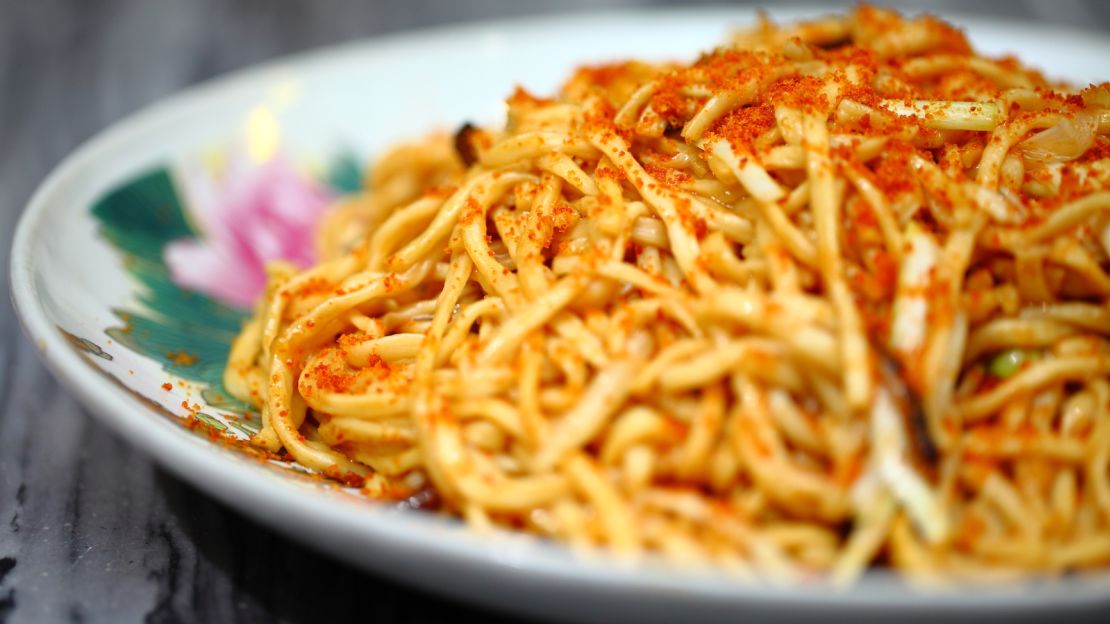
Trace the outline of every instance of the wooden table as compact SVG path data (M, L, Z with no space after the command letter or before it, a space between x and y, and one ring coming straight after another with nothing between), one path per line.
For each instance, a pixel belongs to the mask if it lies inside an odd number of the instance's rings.
M351 568L280 537L171 476L95 422L43 369L8 305L0 306L0 595L0 622L12 621L326 621L349 617L385 622L440 621L465 615L482 615L488 623L503 619ZM352 0L222 2L218 0L0 1L0 235L7 243L24 205L36 185L63 156L107 124L182 87L261 60L316 46L418 26L489 17L642 3L623 1L562 0L524 4L510 0L359 2ZM1009 1L984 2L963 10L1107 29L1110 25L1110 3L1077 0ZM951 1L931 4L936 12L962 3ZM8 280L6 252L0 279Z

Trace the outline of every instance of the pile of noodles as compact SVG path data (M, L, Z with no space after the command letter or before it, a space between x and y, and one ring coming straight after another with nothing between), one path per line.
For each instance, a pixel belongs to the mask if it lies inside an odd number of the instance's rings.
M1071 572L1110 564L1110 189L1110 88L1057 86L1015 60L975 55L961 32L939 21L862 7L850 14L782 27L766 21L688 64L627 63L579 69L552 100L515 92L504 128L473 128L399 147L381 156L367 176L368 192L342 201L319 228L320 264L304 271L273 265L267 293L231 350L226 387L259 407L265 424L253 443L384 499L416 498L478 526L500 526L626 554L657 552L680 564L710 564L746 577L789 581L817 577L848 584L870 566L891 566L915 580L990 580Z

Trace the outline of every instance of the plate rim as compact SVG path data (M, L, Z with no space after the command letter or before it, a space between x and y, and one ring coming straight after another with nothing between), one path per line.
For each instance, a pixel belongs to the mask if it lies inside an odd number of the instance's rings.
M277 70L303 72L348 56L354 57L423 41L476 38L484 33L540 26L557 29L580 20L672 15L697 18L728 14L737 25L751 20L753 7L643 8L575 13L558 13L465 22L402 31L323 46L249 65L175 91L109 124L64 157L37 187L20 216L10 252L10 291L16 315L40 358L58 382L99 420L156 463L217 500L311 548L322 549L358 567L427 587L410 573L399 573L377 564L332 545L293 534L289 527L302 522L398 552L418 550L422 559L465 569L510 583L518 576L531 576L531 582L567 584L561 591L576 591L571 585L588 583L611 598L649 590L677 590L686 603L705 601L728 608L781 606L812 612L817 609L911 609L942 606L960 610L1079 607L1110 601L1110 572L1099 573L1095 582L1070 581L1043 589L1017 592L944 592L944 605L935 604L936 596L888 587L871 573L845 593L803 586L768 590L767 586L726 581L723 587L696 577L629 569L612 561L566 559L566 551L557 559L531 557L517 564L491 553L490 542L475 537L473 532L443 538L443 524L427 513L410 514L396 523L387 515L366 513L373 501L352 503L321 491L290 486L293 482L223 448L191 435L183 426L161 418L150 418L147 407L106 381L66 343L52 323L38 294L34 274L35 233L66 191L68 182L129 142L134 135L222 99L251 82L260 82ZM1055 36L1077 36L1098 41L1097 34L1083 29L992 18L989 23ZM971 32L984 18L945 11L942 16ZM794 5L777 15L813 15L829 13L830 9ZM267 512L280 511L284 520L278 521Z

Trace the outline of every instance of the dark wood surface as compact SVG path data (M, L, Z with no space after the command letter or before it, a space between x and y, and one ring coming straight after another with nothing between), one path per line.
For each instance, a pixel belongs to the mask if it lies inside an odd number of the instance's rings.
M352 618L385 622L436 622L477 614L490 623L505 619L350 568L263 528L171 476L92 419L44 370L6 302L0 313L0 621L131 622L328 621ZM34 187L64 155L107 124L186 85L278 55L345 40L426 25L499 16L645 4L641 2L572 0L527 3L509 0L366 2L331 0L222 2L218 0L165 1L157 0L0 0L0 237L7 251L15 224ZM1076 0L1001 2L930 2L930 8L1055 22L1105 30L1110 26L1110 3ZM3 253L1 279L7 291L8 257Z

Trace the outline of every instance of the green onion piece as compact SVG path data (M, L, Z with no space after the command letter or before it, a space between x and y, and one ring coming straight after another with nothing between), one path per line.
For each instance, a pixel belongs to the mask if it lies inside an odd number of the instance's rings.
M1008 378L1021 370L1025 364L1040 359L1041 355L1039 351L1020 349L1009 349L999 353L991 361L988 369L991 375L1000 378Z
M916 100L909 104L899 100L884 100L881 106L900 116L914 116L923 118L927 127L939 129L983 131L992 131L1000 120L1001 114L998 105L993 102L945 101Z

